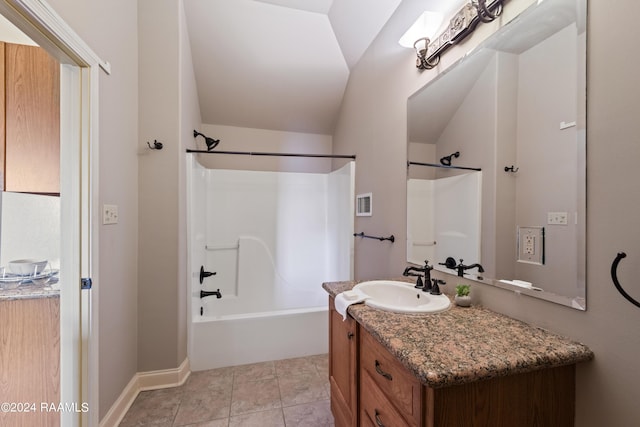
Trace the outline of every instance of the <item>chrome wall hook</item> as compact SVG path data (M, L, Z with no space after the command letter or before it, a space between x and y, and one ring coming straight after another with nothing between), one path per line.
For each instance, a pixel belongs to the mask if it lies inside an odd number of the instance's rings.
M147 145L148 145L150 149L155 150L160 150L163 148L163 144L160 142L154 139L153 146L147 141Z

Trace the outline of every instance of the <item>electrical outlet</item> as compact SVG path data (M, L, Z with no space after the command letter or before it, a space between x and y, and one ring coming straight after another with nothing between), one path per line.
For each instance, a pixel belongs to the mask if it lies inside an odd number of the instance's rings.
M118 224L118 205L112 205L104 204L103 207L103 225Z
M544 227L534 226L518 226L518 262L531 264L544 265L545 261L544 260L545 245L544 236Z
M525 235L524 238L523 253L526 255L535 255L535 236L529 235Z
M568 225L568 213L566 212L548 212L548 222L546 222L550 225Z

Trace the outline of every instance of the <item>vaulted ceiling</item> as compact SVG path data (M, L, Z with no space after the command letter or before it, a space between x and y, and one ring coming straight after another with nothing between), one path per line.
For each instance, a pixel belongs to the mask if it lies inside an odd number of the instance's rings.
M350 71L399 4L399 0L186 0L184 4L203 123L324 134L332 133Z

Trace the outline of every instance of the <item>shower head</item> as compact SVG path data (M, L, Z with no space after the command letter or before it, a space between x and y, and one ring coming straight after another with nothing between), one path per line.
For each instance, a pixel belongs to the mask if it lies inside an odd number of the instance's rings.
M202 136L205 140L206 145L207 147L207 151L211 151L212 150L219 144L220 140L216 140L205 135L201 133L196 130L194 130L194 139L198 136Z
M450 154L452 155L445 156L440 159L440 163L445 166L451 166L452 157L458 158L460 156L460 152L458 150L457 152Z

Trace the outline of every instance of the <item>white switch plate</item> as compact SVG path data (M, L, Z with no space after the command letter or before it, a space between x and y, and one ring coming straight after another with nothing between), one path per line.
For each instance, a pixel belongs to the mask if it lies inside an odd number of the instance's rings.
M114 205L105 204L103 207L103 225L118 224L118 206Z
M548 219L547 223L550 225L568 225L568 213L566 212L548 212Z

